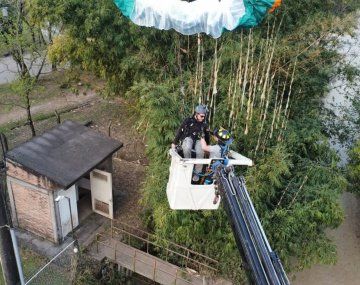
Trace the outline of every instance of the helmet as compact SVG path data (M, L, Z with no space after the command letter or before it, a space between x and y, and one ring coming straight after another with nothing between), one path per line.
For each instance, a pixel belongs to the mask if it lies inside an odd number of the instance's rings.
M195 111L195 113L201 114L205 114L206 116L207 112L207 108L206 105L199 104L201 105L196 106Z
M223 142L227 142L231 137L231 135L229 131L225 129L221 128L219 129L215 129L213 134L221 141Z

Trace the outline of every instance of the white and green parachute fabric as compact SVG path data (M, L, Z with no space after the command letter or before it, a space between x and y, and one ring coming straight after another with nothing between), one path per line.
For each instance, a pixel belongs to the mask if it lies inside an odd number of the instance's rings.
M122 13L136 24L141 26L152 27L163 30L174 29L180 33L186 35L190 35L203 32L210 35L215 38L219 38L224 30L233 30L238 27L253 27L259 24L268 12L271 11L280 5L281 0L198 0L190 2L179 0L113 0Z

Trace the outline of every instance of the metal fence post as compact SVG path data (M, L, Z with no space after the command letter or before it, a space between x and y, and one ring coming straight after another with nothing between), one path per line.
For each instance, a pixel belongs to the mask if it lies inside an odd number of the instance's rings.
M178 269L176 269L175 280L174 285L176 285L178 277Z
M154 266L153 279L155 282L156 275L156 271L157 263L155 259L154 261Z
M187 255L185 265L186 268L188 263L189 258L190 252L191 251L187 250Z
M133 271L136 272L135 270L136 256L137 251L135 249L133 260L134 260L133 263Z

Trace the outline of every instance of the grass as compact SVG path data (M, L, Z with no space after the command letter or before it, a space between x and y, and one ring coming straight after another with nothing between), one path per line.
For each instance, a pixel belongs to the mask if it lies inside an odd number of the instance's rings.
M42 265L46 263L46 258L42 257L39 255L28 249L21 249L21 255L23 266L24 275L27 276L32 273L37 271ZM5 281L4 283L2 268L0 267L1 276L0 281L0 285L5 285Z
M50 101L54 98L64 96L64 94L72 93L77 94L82 90L81 92L87 92L93 89L103 89L101 80L95 78L89 74L83 73L80 76L77 72L66 70L61 71L57 71L41 76L30 96L31 104L33 106ZM22 99L12 90L10 83L0 84L0 101L8 104L3 106L0 102L0 113L6 114L11 112L15 107L12 102L18 103Z
M37 272L48 262L47 258L42 256L27 248L21 248L21 253L20 251L21 256L23 269L25 280L28 280ZM33 284L40 284L38 285L45 284L68 284L69 280L65 276L63 270L56 266L50 266L42 272L36 280L34 280ZM5 285L5 281L4 283L2 268L0 266L0 285Z

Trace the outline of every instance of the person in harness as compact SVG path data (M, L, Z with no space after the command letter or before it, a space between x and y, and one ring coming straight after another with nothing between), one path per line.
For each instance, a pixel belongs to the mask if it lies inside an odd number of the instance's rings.
M206 122L207 109L205 105L198 105L195 109L194 115L185 119L178 130L174 139L171 146L172 148L177 150L179 154L182 152L184 158L190 158L195 157L200 159L204 157L204 152L201 146L200 139L203 135L206 142L209 143L210 139L210 136L208 124ZM196 174L202 172L202 165L195 165L193 181L197 181L199 178Z
M227 155L229 150L229 147L233 140L232 140L230 132L225 129L221 128L219 129L215 129L213 133L215 140L218 143L214 145L208 145L207 141L203 138L202 138L200 142L201 144L202 150L208 152L209 154L209 158L226 158Z
M201 147L200 140L201 137L204 136L206 142L209 143L210 135L208 126L206 122L207 108L203 105L198 105L195 109L194 115L185 119L178 130L174 139L171 146L174 150L177 146L181 146L184 158L192 158L192 153L194 153L196 158L204 158L204 153Z
M214 145L208 145L203 137L200 142L203 151L209 152L209 158L214 159L210 165L207 168L204 174L201 175L200 184L213 184L213 177L217 167L221 164L227 165L228 161L227 157L229 150L229 148L233 140L229 131L225 129L221 128L219 129L215 129L213 133L214 138L217 143ZM215 198L216 198L214 204L216 204L218 200L218 193ZM220 159L222 160L215 160Z

